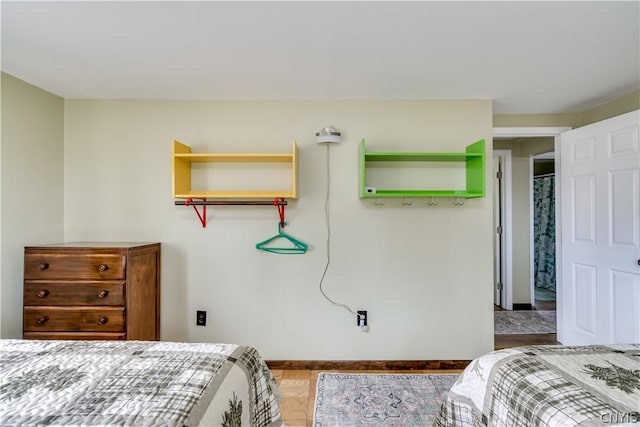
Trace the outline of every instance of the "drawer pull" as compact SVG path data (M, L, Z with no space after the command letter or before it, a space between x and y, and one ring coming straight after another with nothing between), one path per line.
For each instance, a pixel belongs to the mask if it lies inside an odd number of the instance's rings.
M102 290L98 292L98 297L101 298L106 298L104 297L108 296L109 292L106 290Z
M38 267L40 271L43 271L48 269L49 268L49 264L47 263L40 263Z
M49 317L47 316L43 316L38 319L37 319L36 323L39 325L42 325L46 323L49 319Z
M38 291L37 296L39 298L44 298L48 296L49 295L49 291L46 289L41 289L43 290Z
M98 324L103 325L104 325L108 322L108 318L106 317L100 317L98 321Z
M98 271L103 272L107 271L109 267L107 266L109 265L104 264L100 264L98 267Z

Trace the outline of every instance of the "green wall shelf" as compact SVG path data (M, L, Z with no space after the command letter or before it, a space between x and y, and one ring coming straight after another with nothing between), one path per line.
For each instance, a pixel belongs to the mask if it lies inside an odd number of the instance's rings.
M485 196L485 140L480 140L467 146L465 152L432 153L428 152L367 152L364 138L360 143L360 198L394 197L439 197L476 198ZM430 189L407 189L385 188L381 186L374 186L367 183L367 162L422 162L427 169L432 162L458 162L464 170L466 177L466 188L457 190L449 189L434 190Z

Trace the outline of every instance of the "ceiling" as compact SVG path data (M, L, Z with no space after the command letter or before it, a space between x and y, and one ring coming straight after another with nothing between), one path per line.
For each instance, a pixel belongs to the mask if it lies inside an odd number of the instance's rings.
M373 1L286 1L110 2L88 1L2 1L1 6L1 70L65 98L123 99L493 99L494 114L580 112L640 89L640 1L497 2Z

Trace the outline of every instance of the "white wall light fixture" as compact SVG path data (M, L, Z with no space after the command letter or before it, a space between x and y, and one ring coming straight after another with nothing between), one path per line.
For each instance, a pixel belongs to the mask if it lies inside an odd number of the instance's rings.
M341 141L341 133L333 127L329 126L326 126L316 133L316 143L337 143Z

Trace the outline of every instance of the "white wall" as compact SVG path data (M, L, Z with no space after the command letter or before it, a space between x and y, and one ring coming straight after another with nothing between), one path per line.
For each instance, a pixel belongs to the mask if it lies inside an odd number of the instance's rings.
M466 145L484 137L491 153L491 101L95 101L67 100L65 114L65 240L138 240L162 242L162 340L238 342L256 346L267 359L347 360L352 359L468 359L493 349L492 276L492 196L469 201L462 207L456 207L444 199L437 208L428 207L425 200L416 200L413 207L401 206L400 200L388 200L384 208L358 198L358 141L365 137L370 150L425 151L462 151ZM292 139L300 146L300 197L286 208L289 233L313 246L306 255L286 256L258 252L253 245L275 233L278 215L273 207L210 207L208 228L202 229L192 209L173 205L171 194L171 141L177 138L197 152L289 152ZM355 325L355 317L323 300L317 285L325 263L325 224L323 215L326 147L315 144L314 133L326 124L342 130L343 142L331 147L332 191L332 263L325 282L325 291L335 300L369 311L370 333L363 333ZM195 310L208 310L208 326L195 327Z
M0 154L1 194L2 201L0 221L1 234L0 307L1 331L1 338L14 338L22 336L23 266L24 246L32 244L52 243L63 241L63 187L64 99L26 83L2 72L2 115L1 126L2 142Z

